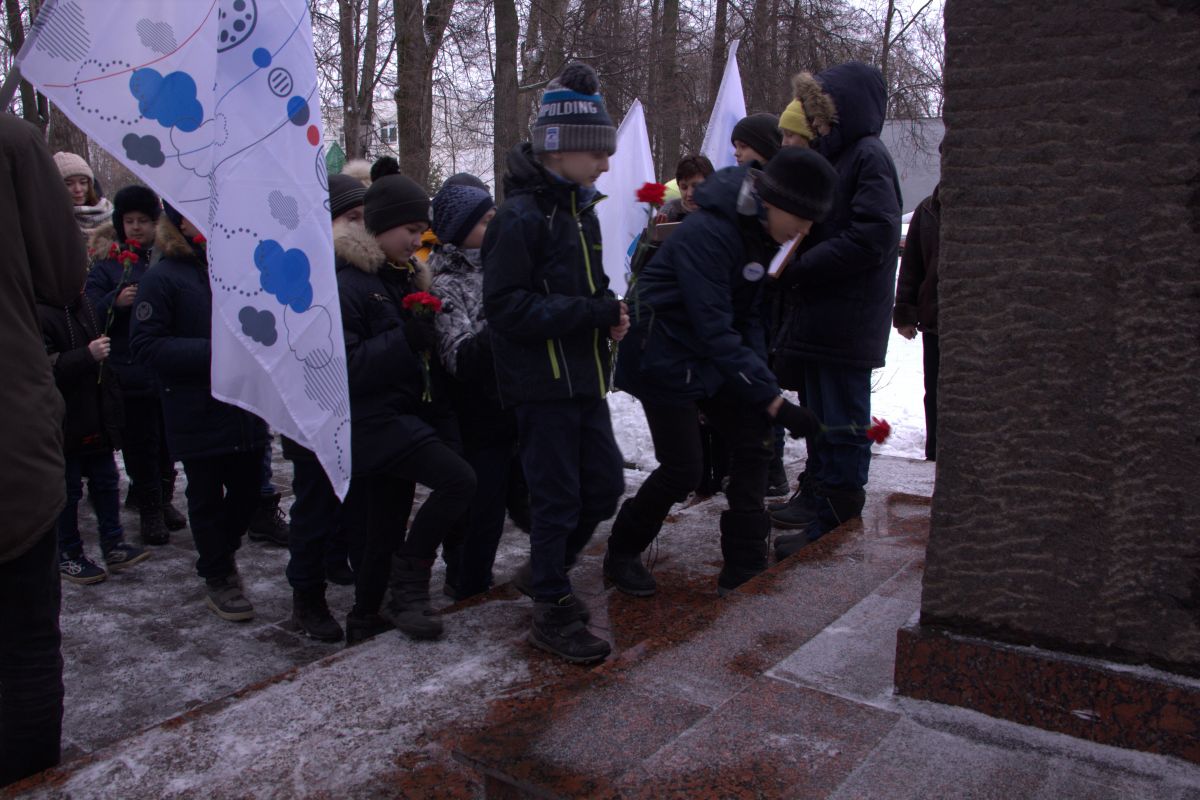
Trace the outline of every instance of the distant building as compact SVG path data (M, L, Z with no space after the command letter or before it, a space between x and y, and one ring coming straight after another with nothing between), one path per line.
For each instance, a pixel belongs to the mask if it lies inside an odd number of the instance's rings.
M902 195L902 212L907 213L915 209L922 200L931 194L940 179L941 158L938 148L945 133L945 127L942 118L898 119L886 121L880 137L892 155L900 180Z

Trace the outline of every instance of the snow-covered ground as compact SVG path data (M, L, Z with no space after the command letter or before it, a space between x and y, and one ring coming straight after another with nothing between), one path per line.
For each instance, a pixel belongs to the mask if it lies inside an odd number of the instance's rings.
M888 421L892 426L892 436L882 445L873 445L873 451L879 454L918 459L924 459L925 436L923 366L921 338L906 340L893 329L889 343L886 365L873 373L872 415ZM619 392L611 395L609 402L616 438L626 459L646 472L656 465L651 439L639 402L628 394ZM805 442L789 439L785 443L785 460L800 459L805 453Z

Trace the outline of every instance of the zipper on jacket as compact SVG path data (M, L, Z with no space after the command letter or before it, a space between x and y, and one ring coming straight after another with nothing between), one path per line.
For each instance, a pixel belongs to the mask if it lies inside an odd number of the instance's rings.
M561 378L561 373L554 346L554 343L552 339L547 339L546 341L553 377L556 381Z
M576 209L576 193L572 190L571 197L573 215L577 224L587 279L590 291L594 295L596 291L596 287L593 276L588 244L585 235L580 215L593 205L595 201L581 210ZM599 329L593 329L593 353L596 366L601 398L607 394L607 386L599 350Z

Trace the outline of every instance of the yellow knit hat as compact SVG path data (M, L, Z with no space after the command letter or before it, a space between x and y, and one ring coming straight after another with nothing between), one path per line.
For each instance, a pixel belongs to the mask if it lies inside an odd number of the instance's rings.
M799 135L810 141L812 140L813 134L808 122L803 105L799 100L792 100L781 114L779 120L779 128Z

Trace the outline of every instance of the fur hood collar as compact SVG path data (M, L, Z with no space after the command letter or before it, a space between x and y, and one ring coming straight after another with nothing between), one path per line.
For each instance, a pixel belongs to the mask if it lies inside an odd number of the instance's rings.
M334 229L334 249L339 268L346 265L352 266L368 274L375 274L386 261L386 257L372 235L367 232L361 225L336 225Z
M117 243L116 227L110 222L96 228L90 235L87 246L89 258L95 261L101 261L107 259L112 244Z
M202 262L203 260L191 243L187 241L181 231L164 214L158 219L154 248L163 258L167 258L191 262Z

